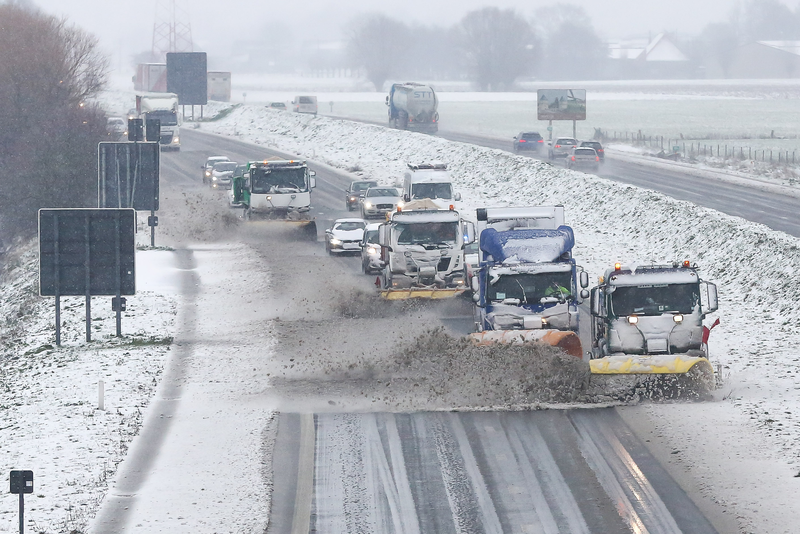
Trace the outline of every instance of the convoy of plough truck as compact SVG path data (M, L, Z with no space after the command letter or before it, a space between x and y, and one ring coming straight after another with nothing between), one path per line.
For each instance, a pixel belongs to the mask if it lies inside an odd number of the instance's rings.
M506 344L543 343L559 348L569 356L582 359L588 364L591 382L626 375L634 384L681 380L705 391L713 389L716 375L707 350L710 331L720 320L707 327L704 322L718 307L716 284L700 279L699 267L687 259L659 264L626 265L618 263L598 277L598 284L589 290L589 275L573 256L575 233L566 223L565 206L493 207L477 208L473 217L454 205L462 198L454 192L445 163L425 163L408 166L400 195L404 200L378 227L378 241L361 239L361 247L378 247L377 297L386 301L468 298L473 302L475 331L467 337L475 345L501 347ZM272 159L249 162L244 175L233 179L230 205L242 208L244 220L259 219L298 227L297 239L316 238L316 224L311 215L311 192L315 185L314 173L304 161ZM477 241L479 262L473 267L465 259L465 248Z

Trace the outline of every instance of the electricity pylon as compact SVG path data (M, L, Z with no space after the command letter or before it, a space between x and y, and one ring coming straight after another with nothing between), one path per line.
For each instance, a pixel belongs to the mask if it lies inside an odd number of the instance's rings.
M165 61L167 52L193 52L193 46L191 29L188 11L181 6L179 0L158 0L156 6L155 21L153 31L152 50L153 60L161 62Z

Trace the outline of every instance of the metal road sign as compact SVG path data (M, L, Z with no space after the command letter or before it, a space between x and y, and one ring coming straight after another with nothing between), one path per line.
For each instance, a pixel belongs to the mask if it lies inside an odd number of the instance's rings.
M143 211L157 211L159 207L160 150L157 142L134 143L126 142L104 142L98 144L98 208L130 208Z

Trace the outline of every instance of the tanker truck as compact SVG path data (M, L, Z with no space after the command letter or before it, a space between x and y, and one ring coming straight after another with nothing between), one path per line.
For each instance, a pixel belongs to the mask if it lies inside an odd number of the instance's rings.
M438 129L438 99L432 86L411 82L399 84L393 84L386 99L386 105L388 106L389 126L396 129L408 130L426 133L436 133Z
M480 268L472 280L477 332L470 335L472 341L480 345L499 343L506 344L540 341L560 348L572 356L582 358L582 347L578 335L580 298L588 298L588 274L577 266L571 252L574 246L574 236L572 228L564 224L564 206L482 208L477 210Z

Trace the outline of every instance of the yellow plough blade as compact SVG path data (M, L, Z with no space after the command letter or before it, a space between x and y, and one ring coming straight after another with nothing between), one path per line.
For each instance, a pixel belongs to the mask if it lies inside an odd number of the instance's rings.
M495 330L473 333L468 336L473 343L479 346L485 346L495 344L521 344L527 342L538 341L561 349L568 354L582 359L582 348L580 340L577 334L571 331L547 330Z
M412 288L408 289L389 289L381 291L381 297L387 300L403 300L416 298L425 299L445 299L455 297L463 293L467 289L440 289L418 288Z
M702 371L713 374L713 369L710 363L706 358L681 354L676 355L615 355L590 360L591 373L596 374L686 374L695 366Z

